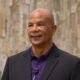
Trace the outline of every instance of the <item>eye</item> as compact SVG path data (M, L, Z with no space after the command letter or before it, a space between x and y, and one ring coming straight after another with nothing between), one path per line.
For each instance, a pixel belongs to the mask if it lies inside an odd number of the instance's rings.
M32 27L33 25L34 24L30 23L29 22L28 27Z
M40 22L36 24L38 25L36 26L44 26L46 25L42 22Z

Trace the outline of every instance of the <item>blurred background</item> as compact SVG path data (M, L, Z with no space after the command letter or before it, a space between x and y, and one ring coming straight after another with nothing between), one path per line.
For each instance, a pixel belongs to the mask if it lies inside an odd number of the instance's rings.
M27 26L28 19L27 19L31 11L32 12L34 9L39 8L46 8L52 11L55 11L55 22L57 26L57 31L54 37L54 41L55 43L59 48L79 57L80 57L80 0L0 0L0 78L2 73L2 72L4 68L5 63L8 56L14 55L17 54L22 51L28 48L30 45L29 41L27 37L27 31L26 33L25 29Z

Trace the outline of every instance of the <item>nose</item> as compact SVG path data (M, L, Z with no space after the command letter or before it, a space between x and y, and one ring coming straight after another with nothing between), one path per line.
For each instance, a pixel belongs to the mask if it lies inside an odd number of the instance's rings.
M34 31L38 31L39 29L37 25L35 24L34 23L32 30Z

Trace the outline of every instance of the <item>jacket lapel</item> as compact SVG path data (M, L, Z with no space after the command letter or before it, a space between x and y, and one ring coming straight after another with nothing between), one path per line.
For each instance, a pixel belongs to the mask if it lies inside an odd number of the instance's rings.
M24 61L23 64L24 68L23 66L24 75L23 73L24 77L24 80L31 80L31 60L30 53L30 49L26 51L25 52L25 53L23 57Z
M48 56L47 63L45 67L41 76L40 80L47 80L49 76L51 74L51 70L52 72L53 70L57 64L58 63L58 59L59 55L57 51L57 49L55 45L54 44L50 51L50 55Z

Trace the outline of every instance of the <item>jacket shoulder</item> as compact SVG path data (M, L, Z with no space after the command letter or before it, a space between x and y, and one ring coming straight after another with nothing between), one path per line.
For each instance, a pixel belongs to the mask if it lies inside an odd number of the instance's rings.
M8 59L12 62L13 61L17 61L21 59L22 59L22 57L26 55L27 56L28 56L31 50L31 48L28 48L28 49L18 53L14 55L8 57Z
M67 61L73 63L80 61L80 58L79 57L74 55L71 53L69 53L59 49L60 57L61 60Z

